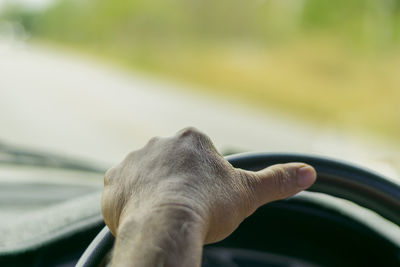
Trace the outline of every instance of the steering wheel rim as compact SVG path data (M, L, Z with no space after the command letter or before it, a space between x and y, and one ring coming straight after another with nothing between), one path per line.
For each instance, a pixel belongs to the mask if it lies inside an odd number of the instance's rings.
M254 171L262 169L275 164L291 162L303 162L311 165L316 169L318 177L316 183L306 191L323 193L348 200L373 211L388 220L399 226L400 226L400 183L394 183L383 176L362 168L339 161L323 157L299 154L244 153L229 156L225 158L235 167ZM103 257L111 248L114 242L114 238L106 226L105 226L88 247L79 260L76 266L82 266L86 267L97 266L101 261Z

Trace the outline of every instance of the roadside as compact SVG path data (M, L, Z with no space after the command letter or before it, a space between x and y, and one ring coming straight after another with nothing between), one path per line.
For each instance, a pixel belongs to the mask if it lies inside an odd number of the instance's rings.
M155 135L168 136L189 125L197 127L209 135L222 152L251 151L292 152L309 153L328 156L357 163L393 177L399 177L400 153L395 148L377 141L363 140L359 137L325 128L320 128L310 123L291 119L272 110L262 113L232 100L226 101L210 97L199 90L183 90L178 88L187 85L169 83L126 73L90 60L84 60L74 55L47 50L22 43L16 43L11 46L2 43L0 47L0 121L2 128L0 135L1 141L104 162L110 164L117 162L123 158L126 153L145 144L149 138Z

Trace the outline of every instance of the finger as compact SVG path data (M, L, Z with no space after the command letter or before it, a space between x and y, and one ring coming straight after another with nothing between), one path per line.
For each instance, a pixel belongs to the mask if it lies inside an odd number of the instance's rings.
M284 199L297 193L311 186L316 181L316 172L312 166L302 163L289 163L285 164L277 164L256 172L245 171L248 180L248 184L251 188L251 192L256 195L252 196L256 200L258 207L264 204L275 200Z

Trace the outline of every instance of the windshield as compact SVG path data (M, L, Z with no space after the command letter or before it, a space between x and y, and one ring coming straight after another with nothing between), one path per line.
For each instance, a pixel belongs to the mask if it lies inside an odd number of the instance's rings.
M101 191L104 171L124 158L127 153L141 147L153 136L168 136L187 126L194 126L209 135L223 155L247 151L307 153L332 157L358 164L395 179L400 178L400 92L398 71L400 67L400 1L343 1L339 2L306 0L302 1L162 1L148 0L126 1L22 0L16 1L0 0L0 216L12 219L28 212L40 210Z

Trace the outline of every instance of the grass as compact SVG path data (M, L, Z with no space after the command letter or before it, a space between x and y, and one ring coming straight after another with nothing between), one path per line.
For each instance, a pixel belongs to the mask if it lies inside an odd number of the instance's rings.
M400 134L400 51L392 51L387 54L359 54L335 40L319 36L307 38L290 44L275 46L269 48L246 44L237 44L221 43L210 45L195 44L182 47L171 45L136 47L112 47L92 48L91 51L105 58L110 59L136 71L138 70L184 82L198 84L209 93L221 98L239 100L258 109L267 111L273 108L284 111L298 118L306 118L324 126L362 132L368 132L398 143Z

